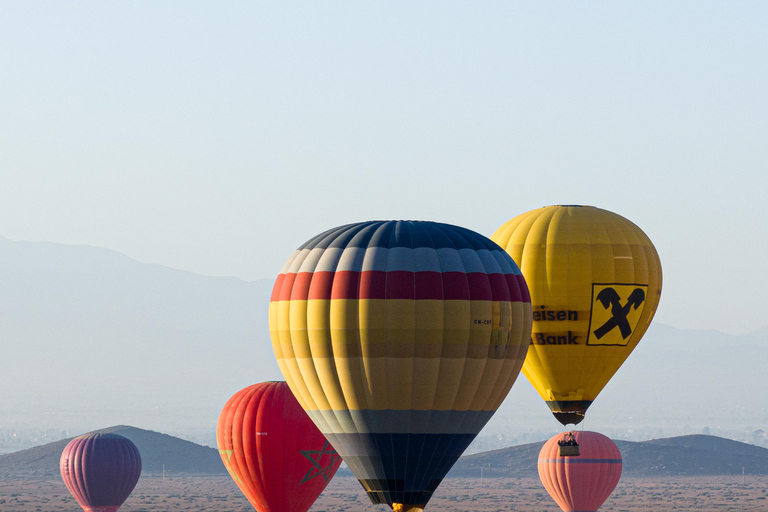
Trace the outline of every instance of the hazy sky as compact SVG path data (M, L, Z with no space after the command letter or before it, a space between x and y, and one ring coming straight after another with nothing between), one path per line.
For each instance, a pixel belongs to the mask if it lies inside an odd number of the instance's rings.
M376 218L431 219L463 225L488 235L508 219L533 208L558 203L590 204L618 212L638 224L653 239L662 259L665 280L657 321L680 327L745 333L768 325L768 15L768 2L753 2L417 2L379 2L0 2L0 235L16 240L41 240L108 247L140 260L205 274L237 276L249 280L274 277L294 248L316 233L339 224Z

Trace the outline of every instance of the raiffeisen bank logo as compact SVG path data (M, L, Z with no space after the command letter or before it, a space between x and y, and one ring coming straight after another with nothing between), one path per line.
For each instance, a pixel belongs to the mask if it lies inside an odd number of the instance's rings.
M648 286L640 284L610 283L592 283L592 304L590 316L590 324L587 345L604 345L627 346L643 312Z

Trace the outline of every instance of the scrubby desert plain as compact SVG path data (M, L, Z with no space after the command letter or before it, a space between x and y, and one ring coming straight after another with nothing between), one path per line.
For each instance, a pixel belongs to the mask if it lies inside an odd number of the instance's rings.
M623 478L612 495L600 510L618 512L663 511L696 512L722 511L768 512L768 476L747 476L742 484L741 476L707 477ZM253 510L229 477L165 477L146 476L141 479L133 493L121 508L121 512L197 511L202 512L244 512ZM509 511L532 512L556 512L560 510L547 494L538 479L528 478L503 479L451 478L443 481L427 508L433 512L486 512ZM75 512L81 510L60 480L7 480L0 483L0 512ZM355 478L339 477L334 479L312 508L311 512L340 512L385 511L386 507L372 507Z

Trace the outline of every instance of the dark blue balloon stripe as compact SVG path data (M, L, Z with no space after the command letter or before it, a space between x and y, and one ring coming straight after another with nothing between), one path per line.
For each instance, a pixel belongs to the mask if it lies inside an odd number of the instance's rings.
M404 221L370 221L340 226L319 234L302 245L298 249L362 247L382 247L386 248L399 247L419 248L424 247L438 249L443 248L500 250L499 246L486 237L471 230L458 226L434 222L420 221Z
M374 504L395 502L412 504L425 503L456 461L475 438L476 434L325 434L331 443L360 481Z

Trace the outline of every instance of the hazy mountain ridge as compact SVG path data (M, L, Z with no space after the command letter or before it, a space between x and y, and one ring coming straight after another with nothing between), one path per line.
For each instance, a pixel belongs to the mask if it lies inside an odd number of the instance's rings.
M739 475L743 469L749 475L768 475L768 449L711 436L694 435L640 442L615 441L623 454L623 475L630 477ZM130 439L138 448L142 458L142 474L147 475L190 475L221 475L227 472L216 449L202 446L162 433L121 425L96 431L115 433ZM447 477L481 477L494 478L534 478L538 476L537 459L543 442L539 442L461 457ZM26 478L57 478L59 474L59 458L65 446L72 438L63 440L0 456L0 479ZM340 475L351 476L350 470L342 469Z
M140 424L163 431L204 430L208 445L220 409L231 395L248 384L281 378L270 346L267 319L272 280L249 282L229 277L211 277L140 262L109 249L38 242L16 242L0 237L0 338L6 351L0 361L0 430L42 428L78 431L105 424ZM762 362L768 349L768 335L754 334L735 336L713 331L684 330L653 323L640 344L591 407L587 419L588 427L621 439L627 433L637 439L704 431L764 444L768 422L768 401L753 399L754 391L765 388ZM551 435L556 423L522 374L502 407L478 438L480 449L528 442ZM7 445L0 452L18 449L19 444Z
M0 360L0 416L5 424L70 423L78 417L91 421L94 416L106 415L108 421L123 422L137 414L178 416L179 426L191 423L189 416L200 413L201 408L215 414L231 394L250 383L280 377L273 357L260 357L272 351L268 341L267 312L271 281L246 282L235 278L203 276L158 265L141 263L108 249L34 242L14 242L0 238L0 333L7 355Z
M629 477L741 475L743 469L749 475L768 475L768 449L713 436L691 435L640 442L615 440L621 452L623 461L622 474ZM452 477L478 477L482 469L483 477L521 478L538 476L537 462L539 452L545 442L537 442L461 457L448 475Z
M114 433L130 439L138 448L142 459L142 475L159 475L164 473L169 476L182 474L189 475L219 475L228 474L216 449L202 446L169 435L128 426L120 425L95 431L106 433ZM68 438L63 440L0 456L0 478L54 478L59 476L59 461L62 451L73 438Z

